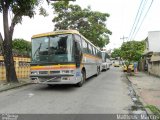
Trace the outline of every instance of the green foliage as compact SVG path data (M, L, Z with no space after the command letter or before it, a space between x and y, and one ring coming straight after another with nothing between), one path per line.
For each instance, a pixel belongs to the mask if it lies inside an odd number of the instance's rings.
M124 60L128 60L130 62L135 61L139 61L139 59L140 59L145 48L145 42L143 41L130 41L123 43L121 47L121 55Z
M14 16L13 20L14 22L14 24L20 23L22 22L22 18L23 16L27 16L31 18L37 13L35 11L38 6L39 6L39 15L48 16L48 14L44 8L42 7L43 1L43 0L0 0L0 12L2 12L3 8L2 6L2 2L1 1L6 1L7 4L6 5L8 10L13 12ZM64 0L66 5L70 3L69 2L68 0ZM49 3L49 1L47 0L46 1Z
M120 57L121 58L122 57L122 53L120 48L116 48L116 50L115 48L111 54L112 59L113 58L117 58Z
M105 45L109 43L109 36L107 36L112 34L110 30L108 30L105 23L107 19L108 16L109 18L109 14L96 11L92 11L90 7L83 9L78 5L66 4L67 3L60 1L62 2L56 2L52 4L53 7L55 11L54 10L54 15L55 13L56 17L54 17L53 21L55 24L55 30L66 29L75 29L77 30L94 44L97 46L99 46L101 48L105 46Z
M150 109L153 114L157 116L158 119L156 120L160 120L160 111L156 106L152 105L149 105L145 106L145 107Z
M31 42L27 41L23 39L14 39L12 43L13 47L13 51L14 50L21 54L29 54L31 51Z
M9 7L10 5L10 8L15 16L17 16L16 19L16 23L21 23L22 20L22 16L26 16L30 17L30 18L34 16L35 12L35 7L37 7L39 3L38 0L10 0Z

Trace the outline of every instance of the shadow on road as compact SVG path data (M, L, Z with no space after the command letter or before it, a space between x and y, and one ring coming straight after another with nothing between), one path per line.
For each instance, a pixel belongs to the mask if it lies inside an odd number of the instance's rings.
M87 85L89 85L90 82L92 82L92 80L97 80L95 79L99 76L96 77L94 74L94 76L87 78L85 82L82 87L78 87L75 85L65 84L67 85L49 85L49 87L46 83L46 85L42 84L37 84L38 87L35 88L35 90L40 91L65 91L66 92L75 91L76 89L78 89L76 90L81 89Z
M36 89L36 90L41 91L62 91L65 92L63 91L68 92L75 90L77 88L73 85L54 85L50 86L46 85L38 85L41 87L37 88Z

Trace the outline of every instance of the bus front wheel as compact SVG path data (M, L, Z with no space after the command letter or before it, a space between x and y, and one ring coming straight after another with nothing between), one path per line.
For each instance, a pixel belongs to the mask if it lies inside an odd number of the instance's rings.
M86 79L86 74L84 70L82 70L81 75L82 73L81 81L75 85L79 86L77 87L82 87L82 86Z

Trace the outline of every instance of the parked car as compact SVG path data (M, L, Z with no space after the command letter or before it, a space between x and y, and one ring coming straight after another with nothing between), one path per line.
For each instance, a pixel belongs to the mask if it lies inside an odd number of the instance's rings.
M127 72L127 67L128 66L124 65L122 67L123 72Z
M130 68L133 73L134 70L134 65L132 64L131 63L128 67L129 70ZM127 72L127 67L128 66L124 65L123 64L122 69L124 72Z
M131 64L128 66L128 70L130 68L133 73L134 71L134 66L135 65Z
M119 67L120 65L119 61L114 61L113 64L114 67Z

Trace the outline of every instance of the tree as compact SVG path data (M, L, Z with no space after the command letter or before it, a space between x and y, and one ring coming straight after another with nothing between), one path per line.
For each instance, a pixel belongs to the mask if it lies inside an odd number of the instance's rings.
M111 57L114 58L119 58L117 57L121 58L122 56L121 48L116 48L116 50L115 48L111 54Z
M122 54L122 58L125 60L128 60L129 63L133 61L139 61L145 48L145 42L143 41L127 41L129 42L124 42L121 47Z
M54 17L53 21L55 24L55 30L66 29L75 29L77 30L94 44L99 47L101 48L105 46L105 45L109 43L109 36L107 35L111 35L111 31L107 29L105 22L106 22L108 16L110 15L107 13L103 13L96 11L92 11L90 7L83 9L78 5L74 5L70 4L66 5L63 1L59 2L56 2L52 4L53 7L55 11L54 10L54 15L55 13L56 17Z
M0 35L0 44L2 52L3 58L4 56L4 60L6 71L6 78L8 82L18 82L15 70L13 58L12 51L12 40L14 29L17 24L22 22L22 18L23 16L27 16L31 18L35 15L36 12L35 11L36 9L35 8L40 4L42 0L41 1L39 0L0 0L0 13L2 13L3 17L3 25L4 33L4 37L3 39L1 32ZM11 19L11 23L9 26L9 20L8 15L9 11L13 13L13 18ZM47 15L44 13L46 13L44 9L40 9L40 14L42 14ZM64 0L67 1L69 0Z
M14 50L19 52L17 53L24 54L27 55L25 54L29 55L31 51L31 42L30 42L26 40L22 39L18 38L20 39L14 39L12 43L13 49Z
M0 12L2 12L3 18L4 37L3 39L1 34L0 32L0 37L2 48L2 54L3 54L6 71L6 78L8 82L18 82L14 66L14 63L12 53L12 39L15 25L22 22L22 16L29 16L30 18L34 16L35 13L34 8L38 5L38 1L36 0L0 0ZM11 21L11 23L9 26L9 21L8 14L10 10L12 11L14 16L13 17Z

